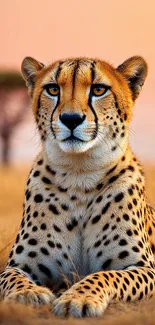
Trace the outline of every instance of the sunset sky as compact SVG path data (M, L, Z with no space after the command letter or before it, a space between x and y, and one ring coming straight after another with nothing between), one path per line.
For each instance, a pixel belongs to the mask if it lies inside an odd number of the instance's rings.
M1 17L0 22L1 39L0 66L8 68L20 68L21 61L27 55L32 56L45 63L48 63L58 58L74 56L83 56L98 57L106 60L112 63L116 66L132 55L141 55L147 60L149 67L149 74L141 95L137 102L134 112L133 122L131 128L133 148L139 154L142 159L155 159L155 92L154 94L155 85L155 0L142 1L138 0L114 0L108 1L100 0L96 1L88 0L56 0L0 0L0 6ZM23 140L18 141L18 148L23 147L23 142L26 147L32 150L33 142L28 140L33 137L28 125L23 134L23 135ZM20 156L19 152L16 153Z

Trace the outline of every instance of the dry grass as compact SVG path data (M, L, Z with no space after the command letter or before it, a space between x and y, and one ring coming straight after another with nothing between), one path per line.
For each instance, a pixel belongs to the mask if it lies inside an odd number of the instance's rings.
M0 268L1 270L4 266L11 248L15 239L20 224L22 213L22 205L24 194L24 189L27 176L30 168L25 168L13 167L11 168L0 168L0 185L1 183L0 190L0 258Z
M9 306L2 301L0 305L0 324L21 325L53 325L57 324L66 325L75 325L79 324L84 325L88 324L92 325L99 324L110 325L115 323L115 325L122 324L130 325L131 324L146 324L150 325L155 324L155 312L154 307L155 301L155 297L147 301L139 303L127 305L128 304L120 305L113 305L109 307L102 318L96 319L77 320L69 319L68 320L55 318L47 308L40 308L38 311L27 306L19 306L15 304ZM16 167L9 168L0 168L0 178L1 182L0 191L0 269L4 268L10 251L16 236L22 216L22 204L24 193L24 188L27 176L30 168L28 167L24 168ZM155 206L155 166L146 166L145 169L147 189L147 195L150 203Z
M102 325L100 324L109 325L151 325L155 324L155 312L154 308L155 302L155 297L151 299L152 300L136 303L138 304L122 305L113 305L109 306L107 310L103 316L98 318L76 319L71 318L67 319L61 319L52 315L52 314L47 307L43 307L38 310L32 308L27 306L15 305L17 304L8 305L4 303L1 303L0 308L0 324L3 325L89 325Z

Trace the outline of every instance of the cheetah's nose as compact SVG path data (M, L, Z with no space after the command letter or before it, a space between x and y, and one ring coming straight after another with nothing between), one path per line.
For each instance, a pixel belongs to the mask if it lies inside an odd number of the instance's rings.
M62 123L66 126L72 131L85 120L86 116L86 115L81 116L80 114L76 113L64 113L59 116L59 117Z

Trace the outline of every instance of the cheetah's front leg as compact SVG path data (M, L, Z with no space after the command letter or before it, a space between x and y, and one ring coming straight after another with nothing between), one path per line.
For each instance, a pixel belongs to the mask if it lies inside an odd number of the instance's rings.
M51 304L55 298L55 297L51 291L47 288L40 286L37 285L33 282L20 270L16 268L7 267L0 275L0 293L2 297L4 297L5 301L9 302L10 301L17 301L21 303L34 305L36 306L48 304Z
M99 272L88 276L78 283L73 285L69 290L62 294L59 298L54 301L54 310L55 314L61 316L65 316L70 315L75 317L92 316L98 316L102 315L109 302L113 299L117 300L128 301L132 301L136 300L141 299L145 296L150 296L154 288L155 270L151 268L147 267L137 268L131 270L121 271L115 271Z

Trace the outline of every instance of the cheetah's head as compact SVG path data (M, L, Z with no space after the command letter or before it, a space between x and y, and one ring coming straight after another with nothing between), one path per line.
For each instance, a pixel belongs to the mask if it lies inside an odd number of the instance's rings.
M81 153L96 148L102 149L105 155L113 155L125 148L128 141L128 131L129 123L131 119L132 107L141 90L147 74L147 65L142 57L136 56L127 60L116 69L108 63L97 59L96 60L84 58L68 59L62 61L58 61L46 66L30 57L25 58L22 63L22 73L31 94L33 110L40 133L43 144L48 152L53 146L57 146L61 151L73 154Z

